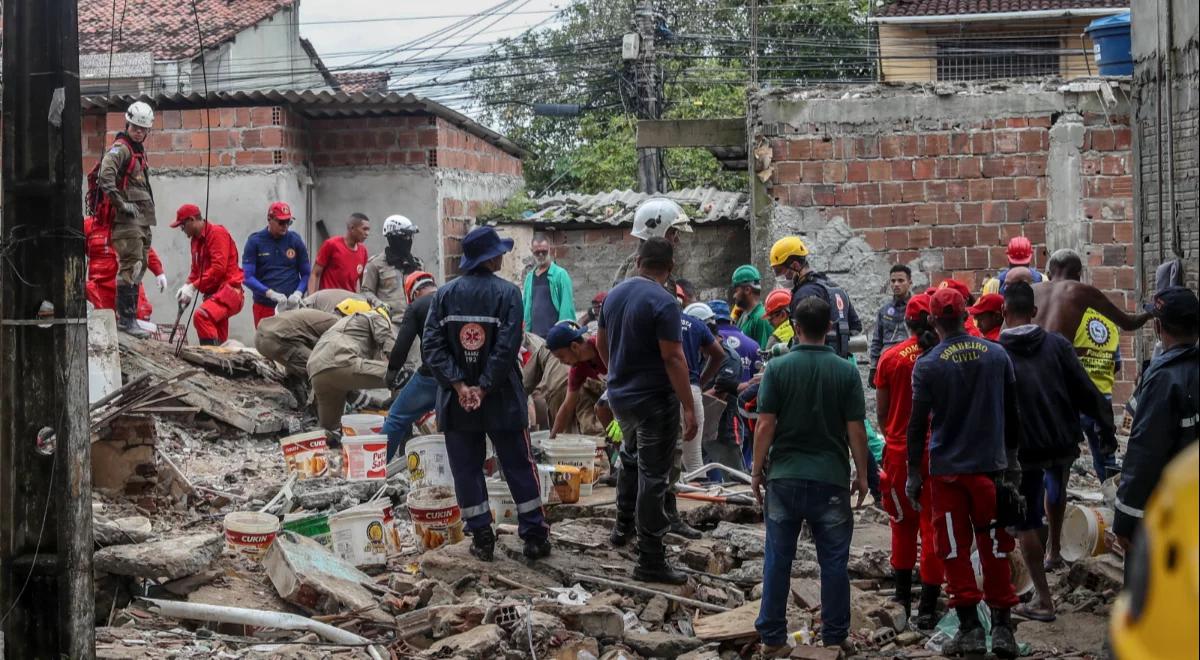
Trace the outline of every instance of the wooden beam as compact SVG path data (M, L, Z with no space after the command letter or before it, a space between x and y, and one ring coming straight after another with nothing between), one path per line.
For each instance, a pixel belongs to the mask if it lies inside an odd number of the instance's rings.
M637 147L690 147L735 146L746 147L746 118L723 118L719 119L662 120L639 120L637 134Z

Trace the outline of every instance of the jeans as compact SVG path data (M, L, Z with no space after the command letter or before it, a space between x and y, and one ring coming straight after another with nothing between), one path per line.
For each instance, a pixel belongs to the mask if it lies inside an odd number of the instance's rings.
M1086 415L1080 415L1081 425L1087 440L1093 464L1093 468L1098 478L1102 482L1108 477L1120 471L1114 454L1104 454L1101 448L1101 441L1098 423L1092 418ZM1106 400L1111 404L1112 399L1111 395L1105 395Z
M383 426L383 433L388 436L387 461L392 461L393 457L404 452L404 446L411 435L413 424L434 408L438 389L437 382L434 378L416 372L395 397L389 410Z
M671 526L665 511L664 500L670 485L669 475L676 456L676 450L680 435L680 406L677 398L671 394L649 400L628 409L613 409L623 435L620 453L621 465L617 482L617 523L626 525L635 521L638 534L638 550L641 561L651 563L666 561L663 537Z
M797 479L771 479L766 486L765 511L766 533L763 591L759 615L755 624L764 645L777 646L786 643L787 631L786 609L790 594L790 574L802 525L806 521L811 530L820 569L822 638L826 645L840 644L847 638L850 624L850 584L847 568L850 545L853 533L853 519L848 488L816 481Z

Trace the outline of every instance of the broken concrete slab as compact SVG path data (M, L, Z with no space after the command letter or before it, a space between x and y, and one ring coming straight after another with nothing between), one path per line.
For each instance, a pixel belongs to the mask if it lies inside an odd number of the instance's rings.
M485 624L473 628L457 635L443 639L433 644L428 650L430 654L435 655L449 653L471 658L477 658L496 657L496 653L504 638L503 632L498 625L491 624Z
M366 618L390 623L393 618L380 610L377 597L363 585L373 583L372 579L348 562L334 555L318 542L292 532L282 532L268 550L262 564L280 597L311 614L339 614L351 609Z
M675 658L705 644L699 639L660 631L642 632L631 632L625 635L624 642L633 650L647 657L664 658Z
M198 573L211 566L220 554L224 544L222 535L205 533L178 537L143 543L111 546L94 552L93 560L95 569L106 573L145 578L163 578L172 580Z
M663 623L669 608L669 601L664 597L660 595L651 598L644 607L639 617L644 623L658 625Z
M729 543L709 538L688 541L684 546L678 558L684 565L696 570L702 571L714 575L723 575L732 570L736 563L733 553L733 549Z
M625 633L625 625L621 611L609 606L594 606L590 604L582 607L566 605L551 601L534 602L533 609L552 615L562 620L569 628L587 636L603 640L621 640Z
M743 559L758 559L764 556L766 533L764 528L732 523L722 520L710 534L711 538L728 542L738 556Z
M719 651L720 645L717 643L708 643L687 653L678 656L675 660L721 660L721 655Z
M1116 557L1109 555L1087 558L1071 564L1067 579L1068 583L1074 588L1083 587L1094 592L1100 593L1108 590L1119 591L1123 588L1124 580L1123 568L1120 562Z
M577 637L564 641L555 651L553 660L592 660L600 657L599 645L598 641L592 637Z
M111 521L94 520L93 525L93 531L94 543L98 548L116 545L139 544L153 539L154 535L150 529L149 520L139 516ZM139 523L145 521L144 525Z
M735 609L721 613L697 618L692 624L697 638L706 641L719 641L744 638L758 635L754 625L759 612L761 600L756 600L745 604Z
M805 660L839 660L842 656L842 652L840 649L806 645L798 645L789 656L791 658L801 658Z
M792 578L790 582L790 590L793 601L796 605L804 609L811 610L819 607L821 601L820 596L820 585L819 580L804 578Z

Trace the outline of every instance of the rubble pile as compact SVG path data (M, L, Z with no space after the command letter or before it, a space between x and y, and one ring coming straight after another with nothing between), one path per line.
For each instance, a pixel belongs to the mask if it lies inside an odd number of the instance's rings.
M203 355L185 363L158 342L121 339L125 382L151 386L200 365L199 372L159 390L148 410L126 409L94 429L97 655L103 658L538 658L611 660L644 658L727 659L752 656L757 646L755 623L761 598L765 531L760 506L680 497L681 515L705 535L696 540L667 535L668 553L691 578L682 587L633 581L634 550L612 547L608 540L615 514L615 490L601 483L573 504L549 504L553 554L532 564L524 560L515 525L500 524L495 562L482 563L468 552L469 540L426 550L408 517L409 476L404 469L386 479L348 481L336 475L301 479L287 469L278 438L314 427L269 370L257 369L245 354L229 361ZM849 571L853 586L851 635L858 657L937 658L936 638L910 629L902 607L893 601L887 514L869 505L857 511ZM1061 613L1055 624L1022 622L1017 633L1034 657L1091 657L1101 651L1107 607L1120 584L1120 566L1107 557L1095 557L1050 574ZM792 568L788 620L796 645L792 658L837 658L839 650L820 647L820 571L813 544L802 536ZM330 515L378 510L382 552L364 561L347 560ZM283 525L258 547L230 547L223 521L233 512L260 513ZM748 493L748 486L726 484L722 493ZM263 400L246 392L269 392Z

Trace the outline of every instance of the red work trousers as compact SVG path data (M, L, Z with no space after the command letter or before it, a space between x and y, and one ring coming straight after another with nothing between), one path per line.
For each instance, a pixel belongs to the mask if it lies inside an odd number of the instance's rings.
M924 478L919 502L921 506L921 512L914 511L905 491L908 472L907 453L887 446L884 451L883 468L880 477L880 488L883 508L890 516L891 542L891 566L898 570L912 570L917 564L918 533L920 540L920 579L923 584L940 585L944 580L944 565L938 553L931 500L932 483L929 477L927 460L922 469Z
M987 474L932 475L932 509L939 553L944 560L950 607L973 606L983 599L993 608L1011 608L1019 601L1011 582L1011 573L1007 555L1015 549L1015 540L1005 529L994 527L997 503L995 483ZM983 592L978 588L971 560L972 539L976 545L983 573Z
M116 290L115 277L105 281L93 280L88 280L85 285L85 295L96 309L115 309ZM145 294L144 288L139 284L139 293L136 317L141 320L150 321L153 309Z
M193 316L193 321L198 339L210 341L214 340L218 343L223 343L228 340L228 319L240 312L244 303L244 295L241 286L222 285L217 292L205 298Z
M272 317L276 314L276 307L272 305L262 305L258 303L252 303L252 311L254 327L257 328L261 320Z

